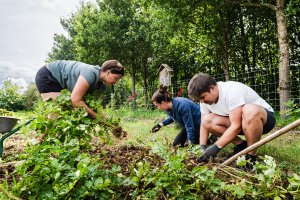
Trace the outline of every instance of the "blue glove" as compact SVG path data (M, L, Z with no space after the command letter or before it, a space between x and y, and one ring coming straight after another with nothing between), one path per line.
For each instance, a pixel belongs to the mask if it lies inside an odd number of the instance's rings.
M196 161L199 163L201 162L205 162L205 163L209 162L210 159L216 157L216 156L219 152L222 149L220 148L215 144L211 145L213 146L208 147Z

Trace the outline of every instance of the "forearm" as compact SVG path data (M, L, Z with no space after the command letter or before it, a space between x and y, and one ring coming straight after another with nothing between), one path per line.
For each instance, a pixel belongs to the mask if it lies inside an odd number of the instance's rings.
M88 91L89 87L89 84L85 78L81 75L80 75L71 94L71 100L73 107L81 107L85 108L90 117L94 119L96 118L98 114L95 112L82 100L84 96Z
M201 123L200 132L200 145L206 145L207 143L209 132Z
M96 118L98 114L89 107L87 105L84 101L80 100L82 101L76 102L72 102L73 107L83 107L87 112L89 116L93 119L94 119Z
M234 140L236 136L237 136L241 129L237 127L234 127L230 126L223 134L216 143L217 145L218 146L223 148L224 147L229 144L232 140Z
M191 143L196 144L197 142L195 140L195 131L197 131L193 128L191 129L186 129L187 131L187 138Z
M171 117L166 119L162 122L160 122L164 125L162 126L166 126L174 122L174 121Z

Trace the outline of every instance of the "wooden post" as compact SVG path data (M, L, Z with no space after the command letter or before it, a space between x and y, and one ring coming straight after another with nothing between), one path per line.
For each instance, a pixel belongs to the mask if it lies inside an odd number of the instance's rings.
M300 124L300 118L292 123L276 131L270 135L265 138L264 138L248 147L242 151L234 155L222 163L222 165L228 165L230 164L240 156L245 154L263 145L287 132L299 126Z

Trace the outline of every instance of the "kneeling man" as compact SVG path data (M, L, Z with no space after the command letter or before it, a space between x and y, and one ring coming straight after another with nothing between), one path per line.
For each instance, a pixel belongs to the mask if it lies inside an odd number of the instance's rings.
M239 82L230 81L226 82L216 82L216 80L209 75L204 73L198 73L191 79L188 85L188 93L190 98L195 101L200 102L201 115L200 140L200 145L205 148L209 132L220 137L214 144L207 148L197 160L199 162L208 162L211 157L215 157L219 152L223 148L231 142L235 145L234 150L230 156L231 156L241 151L260 140L261 136L271 131L275 125L276 122L273 108L251 88ZM246 159L253 163L256 161L256 149L246 154ZM245 135L246 141L242 140L238 135Z

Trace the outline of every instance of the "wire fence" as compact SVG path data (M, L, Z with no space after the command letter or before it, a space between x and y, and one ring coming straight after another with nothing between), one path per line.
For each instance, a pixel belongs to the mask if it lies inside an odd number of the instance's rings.
M272 106L274 110L278 111L280 110L279 85L279 73L278 69L274 68L268 69L263 68L247 73L242 73L238 70L231 70L230 75L230 81L237 81L245 84L249 86L253 89L264 99ZM293 103L299 107L300 101L300 66L299 65L295 66L290 66L290 78L289 85L290 101L295 102ZM171 81L172 83L168 90L173 94L173 98L179 96L188 98L187 89L189 80L178 81L174 80ZM141 107L154 108L150 100L153 93L158 89L159 85L147 88L149 101L145 105L144 100L144 90L140 88L137 90L136 101L136 106ZM117 108L127 106L132 106L132 99L128 96L121 96L121 104L116 105ZM219 74L215 75L211 75L218 81L225 81L225 77L224 74Z

